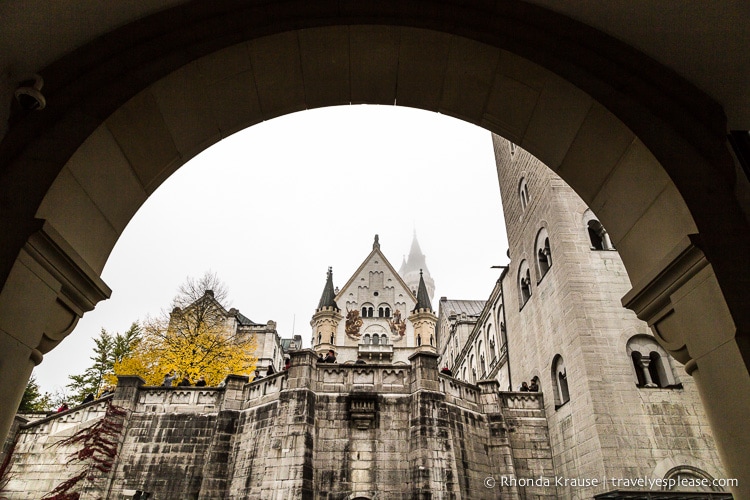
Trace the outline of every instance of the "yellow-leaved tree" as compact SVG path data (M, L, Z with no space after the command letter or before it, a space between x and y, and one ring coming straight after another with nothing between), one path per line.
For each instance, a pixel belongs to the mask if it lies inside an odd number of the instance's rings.
M142 335L130 355L115 364L114 372L119 375L137 375L143 378L148 385L160 385L167 373L173 370L179 375L178 381L185 376L194 384L200 375L204 377L208 385L217 385L229 374L247 375L254 370L257 359L254 355L256 344L255 336L239 329L236 317L236 310L227 311L223 305L227 295L226 286L212 273L206 273L199 279L188 278L180 287L173 301L171 313L163 312L159 318L147 318L142 324Z

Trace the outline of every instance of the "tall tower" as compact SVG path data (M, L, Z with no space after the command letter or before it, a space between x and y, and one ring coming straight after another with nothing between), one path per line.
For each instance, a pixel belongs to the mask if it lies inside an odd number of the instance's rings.
M436 349L435 327L437 323L437 318L432 308L425 281L420 270L420 275L417 292L417 302L408 319L414 326L415 345L419 348L427 348Z
M318 306L312 318L311 323L313 331L313 336L312 345L317 353L321 353L325 354L328 350L334 348L336 333L338 325L342 318L339 308L335 300L335 295L332 278L332 268L328 267L326 282Z
M515 390L523 382L536 381L543 393L556 476L571 478L628 478L643 477L659 479L724 477L702 405L692 379L684 374L684 368L657 343L646 325L619 302L631 287L627 272L607 233L595 215L560 177L524 150L497 136L492 136L509 243L510 265L503 281L503 303L505 311L510 370ZM621 484L601 484L587 487L563 487L557 491L564 498L588 498L606 491L623 489Z
M420 279L424 279L427 293L431 301L434 297L435 285L426 264L426 257L422 252L419 243L417 239L416 230L414 230L413 239L408 257L403 260L399 270L399 274L407 285L412 293L416 295L418 290Z

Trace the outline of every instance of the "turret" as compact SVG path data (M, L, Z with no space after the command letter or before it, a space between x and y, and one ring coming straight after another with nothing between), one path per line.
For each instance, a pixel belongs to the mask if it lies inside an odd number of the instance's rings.
M423 275L423 271L420 268L420 275L417 293L417 303L408 319L414 326L415 344L419 350L425 350L436 351L436 343L435 332L437 321L437 317L432 309L431 303Z
M335 294L332 279L332 268L328 268L326 283L317 308L312 318L311 323L313 336L312 343L316 352L325 354L330 349L334 349L336 331L339 323L342 318L339 308L335 300Z

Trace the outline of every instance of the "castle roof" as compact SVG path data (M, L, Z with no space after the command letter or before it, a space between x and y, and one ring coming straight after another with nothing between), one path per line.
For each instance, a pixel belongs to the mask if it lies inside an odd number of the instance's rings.
M335 294L333 285L332 280L332 269L330 266L328 269L326 283L317 308L319 311L325 307L332 307L336 309L339 309L336 303L335 298Z
M432 308L424 279L422 274L422 270L420 270L420 277L418 290L417 295L417 303L414 310L425 309L432 310Z
M458 314L458 315L465 314L468 316L474 316L478 317L481 313L486 303L484 300L458 300L443 298L441 297L440 304L441 315L445 315Z

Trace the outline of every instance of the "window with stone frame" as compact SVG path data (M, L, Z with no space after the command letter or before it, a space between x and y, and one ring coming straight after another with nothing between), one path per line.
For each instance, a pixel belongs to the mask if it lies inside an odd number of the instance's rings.
M567 377L566 368L562 356L558 354L553 358L551 378L552 386L554 389L555 408L557 409L567 403L570 399Z
M601 223L589 208L584 212L583 221L587 232L591 250L615 250L608 233Z
M374 311L374 306L371 304L367 303L362 306L361 312L361 316L364 318L373 317Z
M494 366L497 361L497 347L496 343L495 336L492 325L490 324L487 329L489 338L488 342L490 350L490 354L491 358L490 362L490 366Z
M724 491L718 486L713 486L714 478L706 472L696 467L685 465L680 465L669 470L664 477L666 483L663 489L667 490L676 491L710 492L715 491ZM691 494L690 498L694 498Z
M371 344L371 338L370 334L366 334L362 336L363 344L367 345Z
M519 186L518 190L519 196L522 212L525 211L527 207L530 200L529 195L528 186L525 177L522 177L519 182Z
M631 337L627 343L626 351L631 360L636 385L641 388L682 388L672 367L670 357L652 336L643 334Z
M520 265L519 269L518 280L520 308L522 308L530 298L532 294L530 272L528 264L526 260L523 260Z
M538 232L535 245L536 260L538 276L538 283L542 280L549 270L552 265L552 258L549 237L546 228L542 228Z

